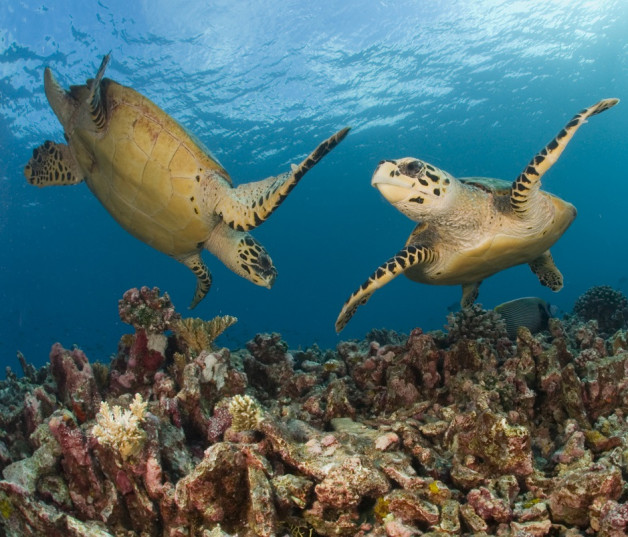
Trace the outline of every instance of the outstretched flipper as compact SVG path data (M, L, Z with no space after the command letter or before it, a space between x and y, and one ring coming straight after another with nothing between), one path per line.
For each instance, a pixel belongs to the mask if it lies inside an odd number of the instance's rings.
M277 271L268 252L257 240L248 233L234 230L221 221L214 229L203 246L221 260L224 265L235 273L253 283L270 289L273 285L277 276Z
M68 146L64 144L58 144L47 140L44 144L33 150L33 155L24 169L24 173L28 183L39 187L63 185L73 185L82 182L84 178Z
M543 254L530 262L529 265L531 269L537 276L541 284L549 288L553 291L559 291L563 286L563 276L556 266L549 250Z
M479 293L479 287L482 282L477 282L469 284L462 284L462 296L460 304L462 309L471 307L477 298Z
M435 254L433 250L424 246L419 246L409 245L402 249L393 257L383 264L364 282L360 288L355 291L345 303L335 323L336 332L340 332L345 327L360 305L364 305L375 291L386 284L409 268L416 265L433 262L435 258Z
M189 307L189 310L195 308L208 292L211 286L212 281L210 272L201 257L199 252L183 258L176 258L182 263L188 267L197 276L197 284L194 297Z
M247 231L256 227L266 220L283 201L304 175L327 154L342 141L349 131L349 128L344 128L323 142L298 166L293 166L292 171L275 177L271 177L260 181L243 184L229 191L219 202L216 209L226 223L232 228L239 231Z
M524 170L512 184L510 198L511 206L516 215L524 217L528 212L541 185L540 181L545 172L555 163L579 127L590 117L606 110L618 103L618 99L612 98L603 100L592 106L581 111L573 117L571 121L559 132L557 136L532 159Z

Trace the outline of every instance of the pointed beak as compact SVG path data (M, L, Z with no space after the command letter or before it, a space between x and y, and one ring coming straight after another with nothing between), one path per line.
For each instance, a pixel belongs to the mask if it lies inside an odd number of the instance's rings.
M404 176L399 176L398 167L395 161L381 161L375 171L371 181L371 185L378 189L387 201L392 204L398 203L408 197L409 191L412 187L412 182Z

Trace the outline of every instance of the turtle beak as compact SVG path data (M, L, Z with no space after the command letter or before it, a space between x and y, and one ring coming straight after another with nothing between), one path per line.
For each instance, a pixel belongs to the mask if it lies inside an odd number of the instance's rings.
M398 163L393 160L386 160L380 162L374 173L371 181L371 185L377 188L387 201L393 205L404 200L408 197L415 181L410 178L400 173Z

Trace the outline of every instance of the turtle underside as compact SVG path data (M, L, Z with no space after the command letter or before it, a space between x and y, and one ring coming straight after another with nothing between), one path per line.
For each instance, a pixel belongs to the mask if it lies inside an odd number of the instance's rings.
M271 288L277 273L268 252L247 232L265 221L306 173L345 137L349 129L345 128L323 142L304 160L289 172L235 188L228 173L203 145L195 139L169 115L142 94L103 77L109 59L106 55L95 78L66 92L54 78L49 68L45 70L44 82L47 99L64 128L67 145L48 142L36 149L25 169L26 180L38 186L77 184L84 181L106 209L123 228L145 243L185 264L198 277L192 308L204 297L211 284L211 276L200 254L207 248L235 273L259 285Z

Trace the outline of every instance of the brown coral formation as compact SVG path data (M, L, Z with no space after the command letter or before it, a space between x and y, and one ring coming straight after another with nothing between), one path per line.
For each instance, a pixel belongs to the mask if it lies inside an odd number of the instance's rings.
M109 369L92 368L82 352L54 346L50 365L39 372L27 367L25 379L9 374L0 389L0 438L0 534L12 537L28 535L74 536L201 537L219 536L270 537L279 535L388 537L422 535L576 536L584 533L610 537L627 532L626 479L628 472L628 336L621 330L606 340L595 322L550 322L550 333L533 336L523 327L513 345L481 308L451 319L449 335L414 330L408 338L390 337L382 330L365 342L341 342L334 353L315 348L292 352L277 334L259 335L240 351L213 348L209 328L201 321L179 321L167 298L150 289L126 293L120 316L133 323L136 333L124 337Z
M204 350L212 350L214 340L228 328L237 322L237 318L227 315L223 316L218 316L209 321L205 321L198 318L189 318L177 320L173 326L173 329L186 346L189 352L198 355Z
M508 339L508 333L505 320L502 316L493 310L484 310L481 304L475 303L470 306L453 313L448 314L446 328L450 342L454 342L463 339L487 339L491 340Z
M586 291L583 295L578 298L574 306L574 312L581 320L595 320L598 325L598 329L600 334L606 337L613 335L617 330L628 328L628 299L623 293L608 286L595 286Z

